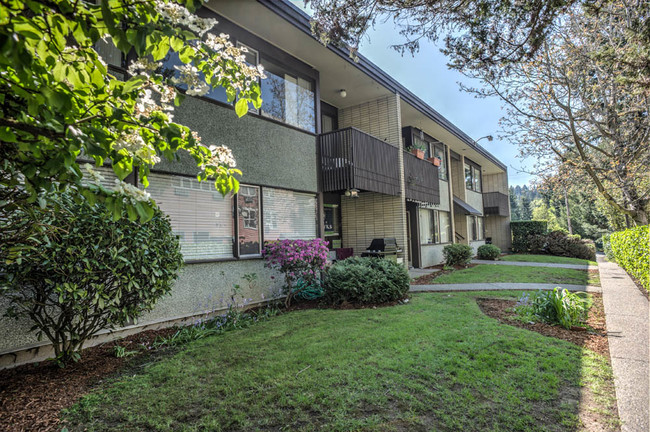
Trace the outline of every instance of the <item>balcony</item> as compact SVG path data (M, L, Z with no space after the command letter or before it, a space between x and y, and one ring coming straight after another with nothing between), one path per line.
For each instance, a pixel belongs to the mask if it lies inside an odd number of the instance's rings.
M505 194L498 192L488 192L483 194L483 199L484 215L488 215L509 216L509 197Z
M406 198L415 201L430 204L440 204L440 184L438 174L438 168L428 161L422 160L410 153L404 151L404 162Z
M350 127L319 135L319 142L323 192L333 192L354 189L381 193L396 196L400 195L398 153L398 148L365 133L358 129Z

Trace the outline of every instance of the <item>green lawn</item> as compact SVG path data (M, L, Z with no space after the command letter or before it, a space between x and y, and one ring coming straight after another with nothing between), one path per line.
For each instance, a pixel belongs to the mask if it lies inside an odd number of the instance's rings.
M106 382L67 412L69 430L109 431L116 430L179 431L431 431L574 431L580 428L578 416L581 401L579 385L585 385L597 392L611 384L611 371L604 357L567 342L503 324L482 314L474 299L479 296L514 297L515 293L416 293L409 304L375 309L347 310L308 310L289 312L249 328L193 342L180 353L140 369L135 368L112 382ZM608 394L591 399L589 409L607 413L606 421L616 422L611 413L616 401Z
M502 256L498 260L505 261L531 262L546 263L575 264L580 264L597 266L597 262L583 259L565 257L561 257L549 255L521 254L514 254Z
M550 283L600 286L599 277L597 273L590 273L584 270L579 270L559 268L514 266L500 265L480 264L470 268L456 271L436 277L431 283L438 284L471 283L494 283L498 282L505 283L509 282L516 283Z

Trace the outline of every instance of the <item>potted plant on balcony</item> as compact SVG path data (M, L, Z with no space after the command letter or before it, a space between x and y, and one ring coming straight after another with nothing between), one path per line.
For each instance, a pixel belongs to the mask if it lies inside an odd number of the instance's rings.
M426 150L424 146L422 144L416 143L418 144L413 144L410 148L411 153L413 154L420 159L424 159L425 150Z
M432 163L434 166L439 167L441 166L441 162L442 162L441 158L437 157L433 156L435 157L432 157L428 158L428 161Z

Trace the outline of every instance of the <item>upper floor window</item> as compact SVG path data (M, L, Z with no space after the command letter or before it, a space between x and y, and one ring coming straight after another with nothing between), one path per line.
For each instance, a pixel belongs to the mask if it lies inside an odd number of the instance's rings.
M466 160L464 167L465 171L465 177L466 189L470 190L481 193L481 176L480 167L472 163L468 163Z
M281 66L264 58L261 62L265 70L266 78L261 81L262 99L261 115L286 123L311 132L315 132L315 98L313 81L305 79L289 72Z
M438 175L439 179L447 181L448 177L447 161L446 152L446 148L444 144L437 142L433 142L435 143L430 143L430 150L433 156L439 158L441 162L438 168Z

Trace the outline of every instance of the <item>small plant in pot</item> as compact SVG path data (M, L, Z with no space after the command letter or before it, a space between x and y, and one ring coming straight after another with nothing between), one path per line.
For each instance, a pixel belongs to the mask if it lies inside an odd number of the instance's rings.
M418 143L414 143L410 148L411 153L415 155L417 157L423 161L424 157L426 149L423 144Z

